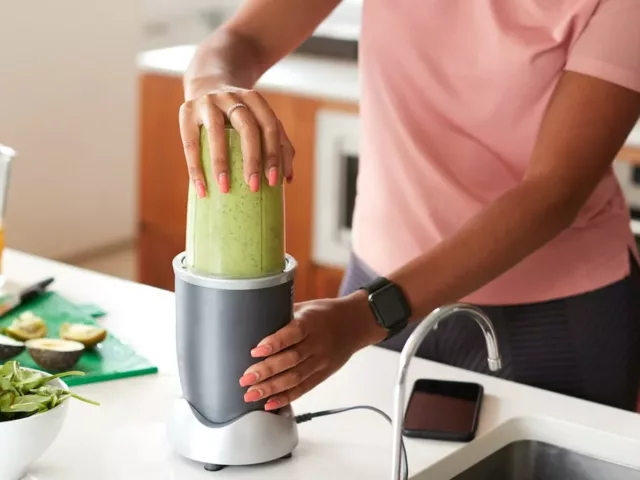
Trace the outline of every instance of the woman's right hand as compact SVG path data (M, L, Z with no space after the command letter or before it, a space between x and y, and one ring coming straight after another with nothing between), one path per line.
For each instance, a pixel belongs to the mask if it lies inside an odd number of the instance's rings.
M294 150L280 121L262 95L254 90L226 86L213 89L181 105L179 116L180 130L190 179L199 197L205 197L208 188L200 161L200 126L203 125L207 130L214 176L217 180L217 186L222 193L229 192L229 174L225 128L225 122L229 113L229 122L239 133L244 161L243 168L245 181L253 192L258 192L260 184L260 175L265 175L269 185L274 186L279 180L279 171L289 183L293 178L293 163Z

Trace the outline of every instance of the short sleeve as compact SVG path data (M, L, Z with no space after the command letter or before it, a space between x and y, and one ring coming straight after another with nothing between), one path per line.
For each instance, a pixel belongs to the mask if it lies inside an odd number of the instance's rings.
M569 53L565 69L591 76L640 92L640 0L602 0L581 34L576 40Z

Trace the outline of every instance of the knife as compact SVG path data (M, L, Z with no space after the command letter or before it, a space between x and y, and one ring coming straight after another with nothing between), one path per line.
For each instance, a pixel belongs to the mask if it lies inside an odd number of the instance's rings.
M6 296L0 300L0 316L3 316L17 308L37 298L46 292L47 287L54 281L54 277L50 277L21 290L16 294Z

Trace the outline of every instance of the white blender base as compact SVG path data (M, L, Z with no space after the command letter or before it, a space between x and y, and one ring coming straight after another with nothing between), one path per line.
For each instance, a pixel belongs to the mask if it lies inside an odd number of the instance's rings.
M191 460L205 464L206 469L217 470L225 466L252 465L269 462L290 455L298 443L297 425L293 417L292 409L288 406L280 410L277 414L264 411L251 412L226 425L219 427L207 427L196 418L187 401L181 398L176 402L168 423L168 438L176 453Z

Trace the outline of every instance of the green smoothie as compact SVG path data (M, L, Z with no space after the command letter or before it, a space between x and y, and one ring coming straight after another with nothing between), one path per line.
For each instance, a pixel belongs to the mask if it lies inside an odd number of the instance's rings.
M222 277L245 278L264 276L281 272L285 265L284 226L284 195L282 181L271 188L262 172L260 190L256 193L251 192L243 177L243 157L240 145L240 136L234 129L228 128L226 132L228 147L230 192L221 194L212 172L212 165L206 129L201 130L201 158L207 186L207 196L199 199L193 185L189 186L187 213L186 248L186 260L189 267L199 272Z

